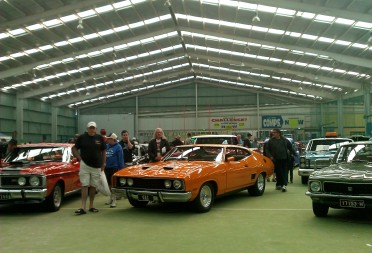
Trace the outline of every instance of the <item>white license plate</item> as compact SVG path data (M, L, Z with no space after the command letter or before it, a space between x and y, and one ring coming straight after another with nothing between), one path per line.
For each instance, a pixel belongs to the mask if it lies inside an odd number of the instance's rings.
M10 194L8 193L0 193L0 200L6 200L10 199Z
M152 195L138 195L138 200L141 201L153 201L154 199Z
M345 200L341 199L340 202L340 207L357 208L365 208L365 204L363 200Z

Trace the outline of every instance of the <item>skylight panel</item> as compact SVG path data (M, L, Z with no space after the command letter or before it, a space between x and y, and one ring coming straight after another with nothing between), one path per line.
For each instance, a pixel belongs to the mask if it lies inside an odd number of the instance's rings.
M354 26L357 28L363 29L370 30L372 29L372 23L362 22L363 21L360 21L356 22Z
M275 7L268 6L264 5L260 5L260 3L257 7L257 10L261 12L275 13L277 10L277 8Z
M357 48L359 48L364 49L368 47L368 45L364 44L356 43L354 43L350 46Z
M32 31L39 30L45 28L40 24L36 24L28 26L25 28L30 31Z
M25 31L23 28L18 28L20 29L10 30L9 33L13 36L17 36L22 35L26 33L26 29Z
M67 45L68 45L70 44L66 41L60 41L62 42L58 42L54 44L56 47L61 47Z
M348 25L348 26L352 25L355 21L355 20L340 18L336 18L335 21L335 23L344 25Z
M313 19L314 18L316 14L307 12L298 12L297 15L303 18L309 19Z
M53 20L49 20L42 23L45 27L49 28L61 25L61 21L58 19L51 19Z
M314 21L324 22L327 23L332 23L335 19L335 17L331 16L323 15L319 14L315 17Z
M327 43L331 43L330 44L334 42L336 40L329 38L324 37L320 37L319 36L318 41Z
M281 8L277 8L276 14L282 16L287 16L291 17L295 15L296 13L296 11L294 10Z
M96 15L95 11L90 9L90 10L85 11L77 13L77 14L80 18L84 18L94 16Z
M268 33L276 34L278 35L282 35L286 32L283 30L275 29L271 29L271 27L268 31Z
M109 4L110 5L107 5L100 7L95 8L95 11L98 13L103 13L108 12L113 10L114 8L113 6Z
M240 1L238 1L238 8L244 10L248 10L252 11L253 9L253 11L257 10L257 4L253 4ZM221 3L225 4L229 1L224 1ZM231 2L230 0L229 2Z
M47 45L39 47L40 50L45 51L53 48L54 47L50 45Z
M318 38L318 36L311 35L307 34L302 34L302 36L301 37L305 39L312 40L317 40Z
M69 22L74 21L80 18L76 15L74 14L72 14L70 15L64 16L60 18L60 20L66 23Z
M334 43L339 45L348 46L352 43L351 42L342 40L335 40L335 42Z

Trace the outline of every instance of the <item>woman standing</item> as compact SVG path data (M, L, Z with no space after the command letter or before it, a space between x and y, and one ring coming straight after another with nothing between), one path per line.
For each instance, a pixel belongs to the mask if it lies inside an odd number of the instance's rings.
M163 131L161 128L157 128L154 132L153 139L149 142L148 149L148 153L150 162L156 162L161 160L162 156L170 150L170 145L166 138L165 139Z

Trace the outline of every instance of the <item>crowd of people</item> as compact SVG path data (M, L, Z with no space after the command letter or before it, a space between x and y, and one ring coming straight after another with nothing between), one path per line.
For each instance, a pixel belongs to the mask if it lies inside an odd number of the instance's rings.
M80 163L81 201L81 207L74 212L79 215L84 214L88 211L95 213L99 211L94 206L94 200L102 173L104 173L110 190L111 190L111 178L113 174L122 169L132 165L133 153L137 142L130 140L129 132L126 130L121 131L121 141L118 140L118 136L114 133L107 134L106 129L101 129L97 134L97 126L95 122L89 122L86 127L86 131L82 134L77 134L67 142L74 143L72 150L74 155ZM286 193L288 181L293 183L293 159L295 152L292 145L288 139L284 137L279 129L272 129L269 137L263 145L263 154L272 160L275 168L272 181L276 182L276 189ZM172 142L168 142L161 128L156 128L151 139L148 144L148 154L150 162L158 162L172 147L185 144L192 144L191 133L188 133L184 143L181 140L181 136L178 134ZM251 133L247 133L243 140L241 134L237 134L238 144L239 145L249 148L262 148L260 143L257 137L253 137ZM1 142L1 158L3 158L9 153L17 147L17 142L14 138L7 143ZM112 193L106 204L116 208L116 197ZM87 202L89 196L89 207L87 210Z

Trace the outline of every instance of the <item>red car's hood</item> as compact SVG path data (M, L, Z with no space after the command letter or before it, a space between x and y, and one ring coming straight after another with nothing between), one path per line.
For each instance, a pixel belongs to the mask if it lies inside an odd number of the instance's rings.
M173 162L163 162L151 163L133 166L122 170L116 173L117 175L124 176L145 177L149 177L184 178L193 173L201 173L201 171L210 168L212 172L214 168L219 165L215 162L204 161L192 162L188 162L184 161L180 162L175 161Z
M0 174L6 175L23 174L47 174L47 170L49 170L54 168L59 164L54 162L53 162L50 162L46 163L24 163L4 164L0 169Z

